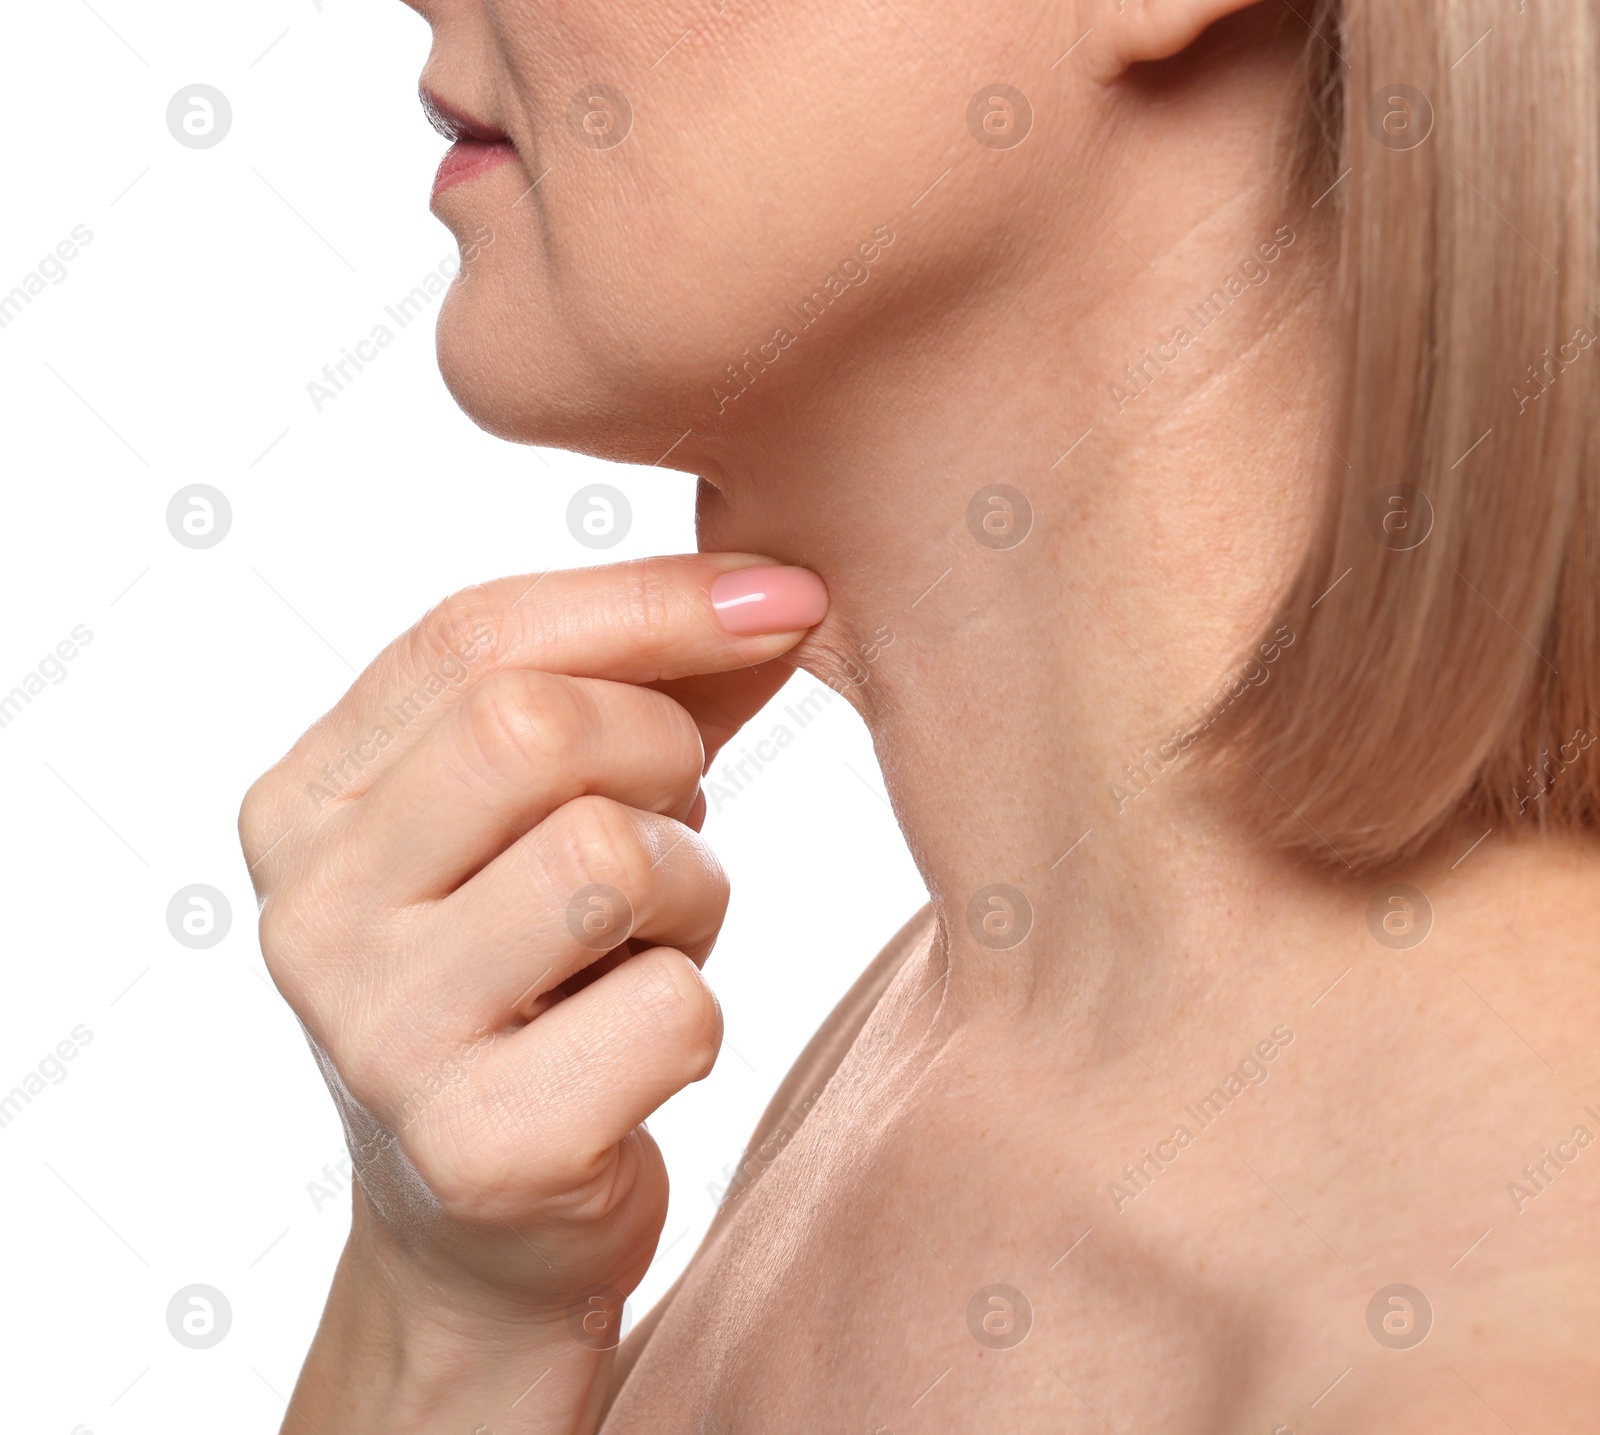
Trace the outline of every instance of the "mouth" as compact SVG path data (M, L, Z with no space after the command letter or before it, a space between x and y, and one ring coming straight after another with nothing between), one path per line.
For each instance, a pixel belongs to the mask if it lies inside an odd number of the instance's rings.
M517 153L509 138L504 132L458 108L425 87L418 94L428 120L441 135L453 142L440 163L433 182L432 195L435 199L443 192L517 158Z

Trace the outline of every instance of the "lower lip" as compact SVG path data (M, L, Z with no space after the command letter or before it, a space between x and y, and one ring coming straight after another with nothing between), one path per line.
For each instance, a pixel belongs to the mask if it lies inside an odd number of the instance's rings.
M502 164L517 158L517 150L507 141L483 141L462 139L455 142L446 153L436 173L431 194L436 197L445 191L488 172Z

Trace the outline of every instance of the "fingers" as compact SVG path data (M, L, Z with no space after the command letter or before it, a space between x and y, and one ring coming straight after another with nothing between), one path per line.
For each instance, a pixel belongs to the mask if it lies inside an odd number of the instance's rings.
M399 911L332 903L326 890L305 882L273 895L262 911L261 938L270 974L315 1038L325 1046L357 1100L383 1113L396 1102L392 1082L436 1066L438 1053L538 1017L576 973L608 967L608 952L626 955L629 939L671 945L703 962L717 935L728 901L728 879L705 840L680 821L588 795L565 804L469 882L443 900Z
M447 899L431 906L418 932L419 968L407 981L410 1008L445 1013L460 1033L531 1018L547 1004L540 998L627 940L669 944L699 963L710 953L729 901L727 877L706 842L685 824L596 796L569 802Z
M583 1187L606 1162L618 1143L674 1093L709 1074L721 1046L721 1010L695 964L682 952L656 947L628 959L518 1032L488 1046L439 1118L450 1125L450 1146L474 1151L471 1190L458 1193L462 1206L481 1201L508 1217L507 1202L533 1202ZM449 1201L451 1173L441 1172L436 1186Z
M444 604L372 663L342 702L245 799L240 829L261 902L261 946L272 977L303 1023L351 1131L371 1131L395 1161L363 1168L361 1189L399 1224L445 1215L443 1243L470 1255L479 1234L449 1218L484 1216L483 1270L500 1271L508 1209L540 1222L660 1229L637 1178L638 1123L672 1093L709 1072L721 1042L721 1012L697 972L718 932L728 902L726 876L695 830L706 808L698 786L708 748L713 752L777 690L792 669L780 659L826 611L826 594L815 575L723 553L489 584Z
M519 668L638 684L742 670L768 662L793 646L826 613L827 595L820 579L806 570L769 564L753 554L696 554L499 580L453 595L375 658L337 706L303 738L289 757L298 777L338 798L356 795L370 787L371 771L406 748L458 703L464 691L490 673Z
M399 904L445 896L556 809L583 795L600 795L646 812L685 817L693 804L704 762L699 734L687 711L665 694L625 684L514 669L487 677L427 736L397 761L362 800L345 808L328 840L345 848L344 871L380 902Z

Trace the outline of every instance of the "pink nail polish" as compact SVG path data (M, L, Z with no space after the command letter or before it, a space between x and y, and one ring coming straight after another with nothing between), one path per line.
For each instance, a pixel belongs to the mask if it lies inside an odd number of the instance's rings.
M819 622L828 610L828 595L822 580L808 569L784 566L756 566L722 574L713 581L710 592L713 608L725 630L734 635L745 636L786 632L808 628Z

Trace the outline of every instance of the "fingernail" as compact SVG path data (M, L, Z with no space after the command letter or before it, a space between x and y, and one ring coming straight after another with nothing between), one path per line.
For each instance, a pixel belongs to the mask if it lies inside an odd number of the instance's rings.
M710 587L711 604L726 632L742 636L778 633L808 628L821 621L828 609L828 593L821 579L808 569L788 566L757 566L725 573L716 578Z

